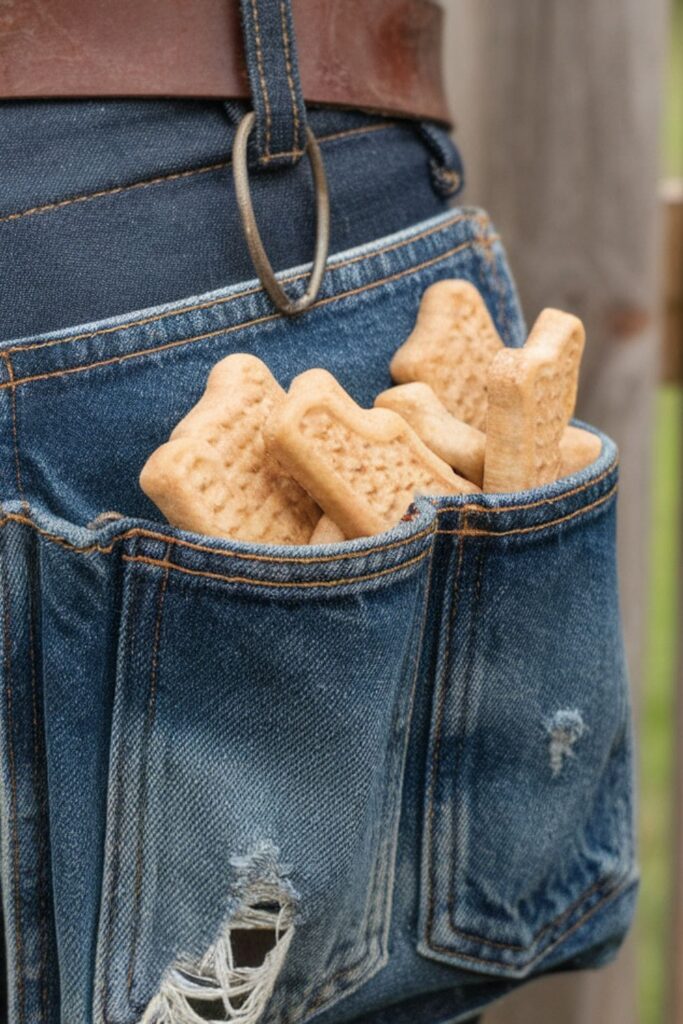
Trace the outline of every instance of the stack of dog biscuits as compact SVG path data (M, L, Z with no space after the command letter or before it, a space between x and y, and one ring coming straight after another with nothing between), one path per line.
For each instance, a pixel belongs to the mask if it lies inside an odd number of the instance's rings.
M506 348L492 324L481 294L468 282L442 281L428 288L423 297L415 329L391 360L392 378L399 384L378 396L376 404L395 409L408 419L425 443L487 492L507 493L531 489L580 470L598 458L601 445L595 434L568 425L575 408L581 358L585 342L584 327L575 316L548 308L541 313L523 349ZM472 357L468 331L473 322L481 324L485 345ZM434 314L435 296L441 294L450 301L451 320ZM468 379L470 386L465 396L456 382ZM420 394L412 390L419 384L422 388Z
M220 537L280 544L305 544L322 513L308 493L267 453L263 433L267 419L285 398L285 393L261 360L247 354L235 354L224 359L211 370L203 397L175 428L168 442L152 453L142 471L139 481L143 490L173 525L189 531Z
M542 312L522 349L505 348L479 292L469 282L448 280L433 285L424 293L414 331L397 351L389 367L396 385L375 397L374 409L361 409L328 371L315 368L298 375L285 393L262 361L245 353L226 357L212 369L204 395L173 431L168 442L151 454L141 474L141 487L174 526L213 536L276 544L328 544L385 531L402 519L416 495L525 491L577 471L597 459L601 441L593 434L572 426L585 335L579 319L551 308Z

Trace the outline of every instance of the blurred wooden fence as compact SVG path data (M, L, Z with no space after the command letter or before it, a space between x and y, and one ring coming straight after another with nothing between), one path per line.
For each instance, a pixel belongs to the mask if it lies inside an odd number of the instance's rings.
M623 620L635 700L637 708L645 619L652 399L658 370L660 233L658 189L662 85L668 0L444 0L447 16L446 54L452 104L469 180L465 199L488 208L506 244L529 322L548 304L571 310L583 318L589 337L582 376L579 415L612 435L622 449L619 533ZM514 994L485 1016L488 1024L638 1024L634 947L630 939L614 965L604 971L546 978Z
M672 1024L683 1024L683 556L683 541L680 542L679 561L678 613L680 621L678 657L678 678L675 734L678 740L675 751L674 834L675 847L674 866L674 882L671 945L671 970L669 998ZM663 374L665 380L683 388L683 179L666 183L664 193L665 223L665 247L664 308L665 312ZM679 536L683 539L683 499L679 496L681 519ZM683 439L683 421L678 435Z

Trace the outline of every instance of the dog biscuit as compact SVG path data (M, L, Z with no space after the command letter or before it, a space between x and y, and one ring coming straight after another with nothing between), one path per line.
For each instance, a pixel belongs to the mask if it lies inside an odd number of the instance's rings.
M329 516L323 514L314 529L309 540L309 544L329 544L342 542L347 539L343 532Z
M479 430L486 430L486 411L487 375L490 363L504 346L483 299L476 287L464 280L443 280L431 285L423 294L415 327L408 339L395 353L390 364L392 379L401 384L419 381L429 384L448 412Z
M376 397L374 406L391 409L403 416L425 444L458 473L478 486L482 486L486 437L484 433L451 415L439 400L430 386L421 382L415 382L388 389Z
M560 442L560 458L561 462L560 477L570 476L591 464L599 457L602 446L600 439L594 434L586 430L572 426L567 426Z
M266 430L268 447L285 469L300 483L348 538L376 534L393 526L401 519L416 494L445 494L468 493L479 490L473 484L457 476L446 463L428 449L402 417L388 409L361 409L328 372L317 369L302 374L293 381L288 396L271 414Z
M547 307L539 315L523 348L529 351L540 351L556 362L559 374L560 398L562 405L562 416L567 424L572 417L575 410L581 361L585 344L585 331L581 320L571 314Z
M503 349L495 358L489 372L487 432L484 477L484 491L505 493L533 488L557 479L561 472L561 442L575 403L579 367L584 341L583 327L577 318L554 310L544 310L539 317L523 349Z
M169 441L152 453L141 472L140 486L174 526L213 536L278 544L306 544L321 512L309 496L266 452L263 433L265 420L285 398L285 393L260 359L244 354L234 354L222 360L211 370L203 397L174 429Z

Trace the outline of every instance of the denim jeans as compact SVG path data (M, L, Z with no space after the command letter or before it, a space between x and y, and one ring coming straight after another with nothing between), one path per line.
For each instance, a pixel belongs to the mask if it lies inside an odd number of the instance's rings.
M258 919L279 928L251 1003L259 1012L236 1019L293 1024L315 1017L321 1024L461 1021L529 977L609 962L629 927L635 895L630 714L617 600L615 537L617 455L606 436L598 462L572 477L524 494L418 498L408 519L382 535L326 547L286 548L195 536L167 525L136 483L142 464L201 395L211 366L230 352L245 351L264 359L283 386L309 366L327 367L363 406L389 384L388 360L412 329L421 295L437 279L462 276L479 287L506 345L520 346L526 333L503 248L484 211L448 205L437 169L460 173L457 155L434 125L415 128L370 115L312 110L307 117L321 143L332 196L332 254L316 306L296 320L277 315L251 270L231 191L230 146L241 107L170 102L16 104L0 110L6 146L2 155L0 407L0 596L3 630L0 688L0 816L1 870L10 1024L184 1024L187 1005L233 1019L212 997L231 982L220 966ZM254 202L270 256L293 294L303 289L313 242L312 197L305 163L253 174Z

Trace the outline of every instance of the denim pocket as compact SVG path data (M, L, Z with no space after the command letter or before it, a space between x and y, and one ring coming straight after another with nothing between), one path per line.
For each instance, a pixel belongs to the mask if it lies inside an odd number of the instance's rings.
M273 1019L297 1020L356 987L385 963L404 757L425 609L426 584L435 520L432 509L381 537L353 542L340 554L205 541L170 529L127 528L123 551L124 576L108 798L105 862L95 988L96 1022L134 1024L179 963L199 965L228 932L235 909L251 884L260 901L284 907L293 932L272 1005Z
M476 501L442 503L435 563L440 566L441 624L433 656L435 675L425 799L419 949L425 956L483 973L513 978L580 956L595 962L623 937L630 915L629 902L615 898L634 886L630 721L618 608L614 537L616 478L614 446L607 444L599 463L576 478L521 495L483 496Z

